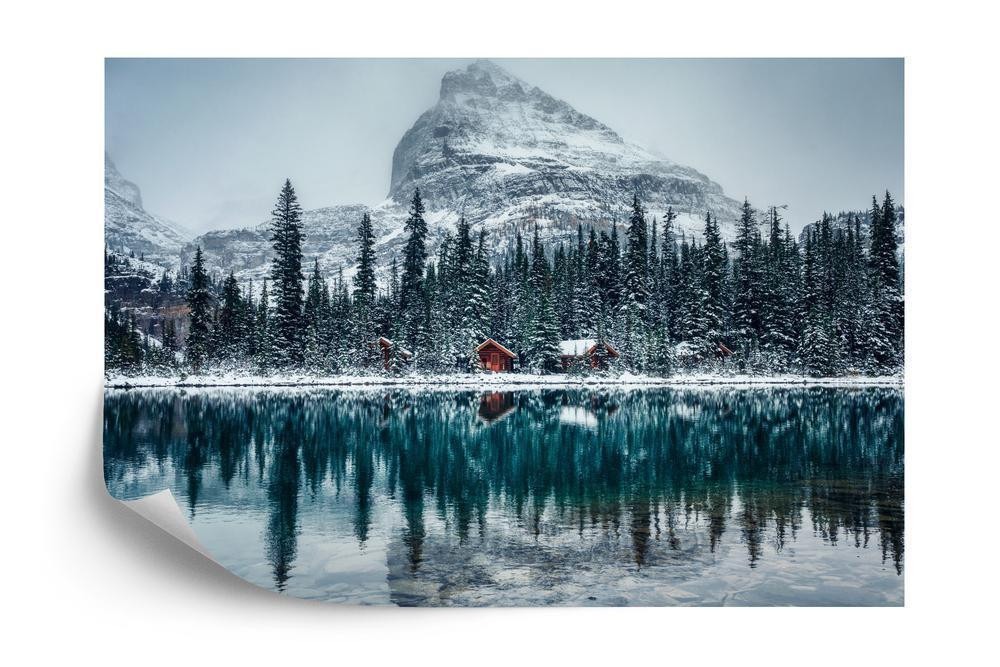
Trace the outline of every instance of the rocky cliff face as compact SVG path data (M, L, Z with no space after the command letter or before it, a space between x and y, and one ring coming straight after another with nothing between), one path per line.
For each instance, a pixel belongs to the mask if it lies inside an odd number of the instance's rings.
M721 187L696 170L669 162L636 145L627 143L612 129L537 88L519 80L489 61L477 61L467 68L444 75L438 103L420 117L395 149L389 197L403 205L417 186L435 207L463 212L474 225L480 224L502 238L512 223L538 220L546 227L609 222L625 218L633 192L638 192L651 214L661 216L670 205L681 215L679 225L684 231L700 233L705 212L709 209L718 215L724 227L729 227L739 205L724 195Z
M161 267L174 269L180 265L180 251L189 238L185 231L175 224L144 211L139 187L120 174L109 156L105 154L105 243L112 250L127 256L132 253Z
M739 204L725 195L720 186L694 169L673 163L622 139L615 131L488 61L479 61L443 76L438 103L421 115L395 148L387 200L369 209L378 239L377 254L383 268L401 251L406 239L402 229L414 188L421 188L427 209L430 248L432 255L446 232L453 230L460 215L466 215L474 232L486 231L489 250L496 256L512 248L517 231L528 237L536 223L545 242L575 241L577 223L606 230L614 221L625 223L632 194L638 192L650 214L661 218L670 205L678 214L677 231L700 236L706 210L717 216L723 236L731 239ZM203 246L209 268L220 273L235 269L240 277L258 279L268 275L271 252L266 220L246 229L218 231L203 235L184 248L182 261L188 262L196 244ZM321 208L305 214L306 264L318 257L323 273L334 274L340 266L350 278L356 250L354 236L364 205Z

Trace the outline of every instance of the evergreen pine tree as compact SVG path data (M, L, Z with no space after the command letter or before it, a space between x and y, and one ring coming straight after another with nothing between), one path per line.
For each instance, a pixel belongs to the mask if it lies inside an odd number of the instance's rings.
M624 286L615 337L626 365L634 370L641 371L645 369L647 363L649 338L647 326L648 256L647 227L642 207L636 194L632 204L632 213L627 231L628 245L625 262L625 273Z
M763 327L762 322L763 300L762 296L764 284L760 253L760 240L755 211L747 199L745 199L737 226L737 234L735 245L737 256L733 264L733 322L735 338L740 347L742 363L755 365Z
M353 348L361 364L370 368L378 368L379 349L375 342L377 338L376 325L376 312L375 247L375 237L369 213L365 212L358 227L357 234L358 244L357 271L354 277L353 308ZM383 332L384 336L390 332Z
M223 284L222 304L219 313L218 340L218 357L221 361L232 362L242 359L245 352L243 330L243 300L235 274L231 272Z
M195 372L200 371L209 354L210 339L210 311L212 299L208 286L208 280L205 270L201 247L197 246L193 265L190 272L190 288L187 294L187 304L190 310L190 323L186 341L186 360Z
M400 338L402 343L415 353L419 360L421 331L426 319L426 302L423 285L427 253L426 248L427 224L423 217L425 210L419 189L415 189L404 231L409 235L405 246L400 290L399 311L401 322Z
M705 237L704 247L701 251L701 274L702 308L701 316L703 331L701 346L703 352L708 358L714 355L718 343L722 341L725 328L726 299L725 286L727 263L726 252L721 239L717 222L710 214L706 214Z
M260 372L266 374L274 364L274 356L273 341L271 335L268 286L266 279L262 287L261 296L257 306L255 316L256 354L255 363Z
M539 239L538 228L536 223L532 247L530 293L534 305L530 322L529 346L528 353L530 367L541 372L553 372L558 369L560 354L559 341L560 341L558 317L552 302L551 287L551 273L545 253Z
M281 366L294 366L302 363L304 356L304 339L302 323L303 300L304 294L302 267L302 210L291 182L286 179L272 213L271 238L275 252L272 268L273 291L275 303L272 325L273 342L276 359Z
M895 227L897 215L894 202L887 190L881 209L874 196L872 201L871 244L869 255L869 280L871 288L871 332L869 338L873 371L880 373L895 371L901 364L903 345L903 306Z
M662 311L662 325L665 330L665 339L668 344L674 344L679 338L677 329L678 313L678 248L673 224L676 219L676 214L670 206L664 217L661 260L660 261L661 275L658 296Z

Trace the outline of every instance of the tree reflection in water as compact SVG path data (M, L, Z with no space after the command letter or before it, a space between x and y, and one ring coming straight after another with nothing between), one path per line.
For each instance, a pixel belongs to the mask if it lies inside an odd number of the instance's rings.
M884 561L903 572L903 400L900 392L889 388L714 390L645 389L628 391L554 390L485 393L405 390L179 391L114 391L106 396L104 434L106 484L114 496L135 497L170 485L185 501L192 518L205 503L235 503L231 486L241 485L240 508L265 512L265 553L276 589L283 590L295 570L303 499L344 491L352 504L351 530L362 550L369 539L378 501L399 505L398 541L407 561L404 576L416 576L424 565L433 539L427 521L442 521L461 548L486 534L492 522L536 540L550 533L582 536L588 531L627 538L630 562L642 570L683 548L679 532L696 527L713 554L730 531L743 544L748 568L793 544L804 525L831 545L867 548L876 540Z

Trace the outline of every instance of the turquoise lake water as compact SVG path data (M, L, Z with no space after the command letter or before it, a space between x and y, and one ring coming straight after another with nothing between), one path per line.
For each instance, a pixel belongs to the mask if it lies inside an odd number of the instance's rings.
M890 387L843 388L555 389L507 391L454 391L385 387L366 389L189 389L109 390L105 397L104 466L107 488L114 497L131 500L169 487L202 543L219 563L252 583L292 596L344 603L420 605L901 605L904 585L903 394Z

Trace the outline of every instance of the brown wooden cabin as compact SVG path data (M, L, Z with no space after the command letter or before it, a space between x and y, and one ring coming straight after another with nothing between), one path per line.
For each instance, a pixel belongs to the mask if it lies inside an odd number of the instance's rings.
M487 338L485 341L475 348L476 355L478 354L481 368L488 371L495 372L512 372L516 355L510 350L491 338Z
M601 370L607 366L607 362L601 363L600 357L596 354L599 348L599 343L597 339L577 339L560 341L560 357L562 368L565 372L578 363L585 363L589 368ZM620 353L608 341L601 341L605 351L605 359L616 359L620 357Z
M384 369L388 371L392 366L395 344L390 340L384 337L379 337L377 343L380 349ZM412 360L412 353L406 349L400 348L397 353L398 358L405 363L407 363Z

